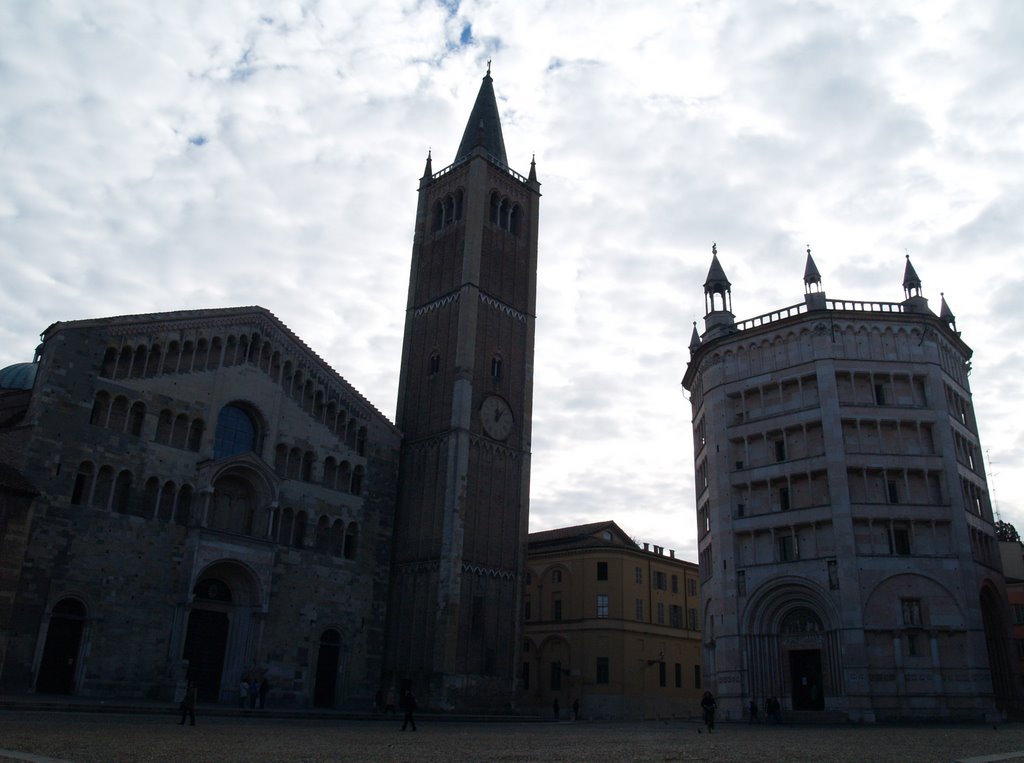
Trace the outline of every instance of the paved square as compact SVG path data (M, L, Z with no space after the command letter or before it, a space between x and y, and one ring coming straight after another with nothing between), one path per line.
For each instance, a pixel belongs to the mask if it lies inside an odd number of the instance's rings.
M352 721L269 718L198 717L196 727L177 726L177 716L27 711L7 711L0 715L0 761L74 761L78 763L122 761L185 761L189 763L241 761L451 761L737 761L857 761L1024 761L1024 724L999 725L867 726L776 726L720 725L714 734L699 733L697 722L469 723L420 718L418 732L400 732L400 721Z

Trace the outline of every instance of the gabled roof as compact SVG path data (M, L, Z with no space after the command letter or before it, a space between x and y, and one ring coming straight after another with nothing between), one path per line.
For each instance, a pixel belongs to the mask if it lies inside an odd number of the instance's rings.
M488 71L484 77L455 158L454 163L468 156L477 146L482 146L484 150L506 166L508 164L497 105L488 64Z
M606 547L610 545L621 546L638 549L637 544L613 521L605 521L530 533L528 537L528 545L531 551L543 550L553 548L578 547ZM612 536L611 540L604 539L601 534L608 530Z

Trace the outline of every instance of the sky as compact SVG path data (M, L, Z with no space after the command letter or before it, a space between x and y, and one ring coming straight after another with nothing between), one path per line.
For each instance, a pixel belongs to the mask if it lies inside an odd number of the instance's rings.
M6 0L0 7L0 365L31 360L40 333L53 322L136 313L259 304L269 309L390 418L394 417L417 187L429 149L437 171L452 161L489 59L511 168L525 175L535 154L541 191L530 530L612 519L631 536L697 559L690 406L681 388L694 320L703 330L704 288L713 242L732 285L733 312L742 320L802 301L805 248L810 245L829 298L899 302L908 252L936 313L943 292L965 341L975 349L971 382L994 503L1002 518L1024 531L1024 390L1024 257L1024 4L1017 0L794 2L764 0L270 1Z

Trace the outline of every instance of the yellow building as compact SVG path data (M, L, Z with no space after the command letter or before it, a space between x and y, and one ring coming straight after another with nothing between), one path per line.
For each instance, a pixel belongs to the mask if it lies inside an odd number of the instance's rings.
M687 717L699 714L701 683L698 564L675 558L675 552L645 543L642 548L613 522L608 521L529 534L524 599L524 632L520 670L520 704L550 712L557 700L561 717L571 718L573 702L579 700L581 718Z

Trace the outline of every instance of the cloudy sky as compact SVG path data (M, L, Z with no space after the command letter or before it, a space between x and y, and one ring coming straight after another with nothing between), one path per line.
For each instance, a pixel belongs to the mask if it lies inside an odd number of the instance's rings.
M689 403L680 388L692 323L704 316L703 286L713 240L733 287L733 311L742 319L802 301L804 249L810 243L829 297L899 302L905 253L909 252L934 310L943 291L966 341L976 349L972 382L994 496L1003 517L1024 531L1024 437L1021 433L1024 317L1024 4L1016 0L950 0L857 2L520 0L514 2L407 0L271 1L7 0L0 9L0 364L30 360L40 332L54 321L168 310L258 304L269 308L390 417L394 415L417 181L429 148L437 170L452 160L489 58L511 166L524 174L534 153L542 185L531 530L613 518L632 536L696 557Z

